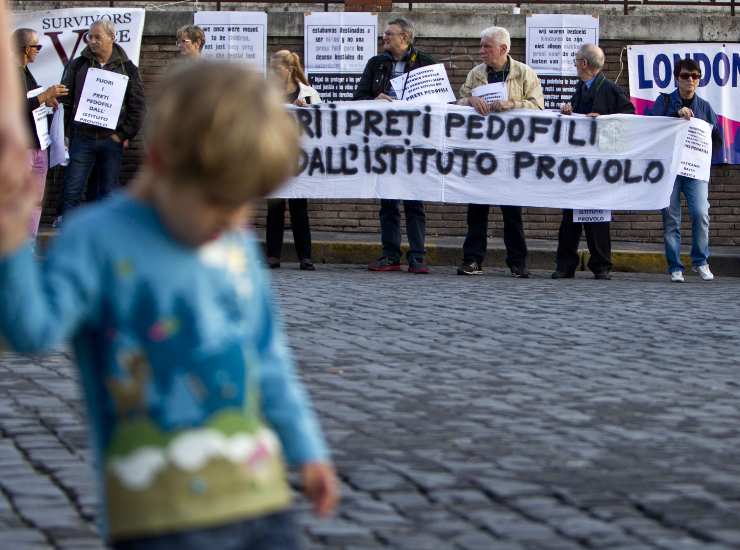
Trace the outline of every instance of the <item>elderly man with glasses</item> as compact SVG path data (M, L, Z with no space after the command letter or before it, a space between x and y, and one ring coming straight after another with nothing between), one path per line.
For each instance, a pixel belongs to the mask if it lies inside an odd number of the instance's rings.
M354 95L354 100L380 100L391 101L398 99L391 84L392 79L417 68L437 63L432 57L416 49L413 45L415 33L413 23L403 18L397 18L388 22L383 37L383 53L369 59ZM382 256L368 265L368 270L379 272L399 271L401 255L400 201L395 199L381 199L380 216ZM430 273L425 260L425 215L423 202L415 200L403 200L406 221L407 237L409 241L408 262L408 272L420 274Z
M605 61L604 50L593 44L584 44L577 52L574 61L580 81L570 101L561 105L561 113L569 115L574 113L595 116L621 113L634 114L635 109L622 89L605 77L602 71ZM610 222L574 223L572 210L566 209L563 213L558 236L558 246L556 256L556 269L552 274L553 279L573 278L579 263L578 247L583 230L585 233L590 256L588 266L596 279L607 280L611 278L610 272L612 268L611 253Z
M461 89L458 104L471 106L481 114L518 109L531 109L540 110L544 108L544 98L540 81L534 70L510 56L511 40L508 30L501 27L488 27L481 32L479 56L482 62L469 72ZM457 271L458 275L479 275L483 273L482 266L487 247L487 235L489 204L469 204L467 214L468 231L463 245L463 261ZM522 210L519 205L500 206L504 223L504 242L506 250L506 262L514 278L529 278L527 261L528 255L522 220ZM473 94L474 88L502 82L508 98L489 102Z
M87 46L78 57L69 62L64 72L62 82L69 90L70 94L61 101L65 108L65 129L70 142L70 161L64 173L62 214L66 215L82 201L86 183L95 164L98 181L98 197L102 198L118 186L120 167L124 145L137 134L142 124L145 108L142 81L137 66L130 60L122 47L115 43L116 27L108 20L101 19L92 24L87 34ZM127 84L119 117L114 130L73 120L80 101L87 73L90 68L100 69L128 76ZM60 222L59 217L55 225Z
M672 282L684 282L684 266L680 260L681 229L681 211L680 194L684 193L692 220L692 243L691 252L692 270L698 273L702 280L709 281L715 278L708 265L709 251L709 219L708 182L679 175L675 180L669 206L662 210L666 260ZM648 115L678 117L689 120L694 116L712 125L712 149L722 148L722 131L718 123L717 116L709 103L700 97L696 93L702 74L700 65L692 59L679 59L674 68L674 74L677 84L676 90L669 94L660 94Z

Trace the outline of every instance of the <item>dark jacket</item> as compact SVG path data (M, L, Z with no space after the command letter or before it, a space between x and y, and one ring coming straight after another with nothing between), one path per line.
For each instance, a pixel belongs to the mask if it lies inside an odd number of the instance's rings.
M65 129L68 136L74 131L93 137L104 138L116 133L122 140L134 138L142 125L145 107L142 81L137 66L129 60L124 50L119 45L114 43L112 55L107 64L101 66L97 61L88 47L84 49L79 57L74 59L67 64L61 81L69 90L69 95L61 99L65 109ZM88 68L97 68L128 76L129 78L120 115L115 131L104 128L73 121L81 95L87 73Z
M713 156L720 154L718 150L722 149L723 143L722 130L719 124L716 114L709 103L695 94L689 105L695 117L705 121L712 126L712 136ZM653 105L652 109L646 113L649 116L659 116L678 117L678 112L683 106L681 97L677 88L670 94L665 94L661 93Z
M374 99L381 93L387 93L392 85L390 83L394 59L387 51L382 54L372 57L367 63L360 81L354 93L354 100L365 100ZM404 71L406 73L417 68L429 65L436 64L436 62L432 57L417 50L412 45L409 49L403 59L406 63Z
M26 94L31 91L40 87L27 66L21 68L21 80L24 85L24 97L26 104L26 125L31 137L32 149L39 149L40 145L36 129L34 118L32 111L41 106L38 97L26 98Z
M576 90L570 101L574 113L587 114L594 112L601 115L616 114L635 114L635 108L621 88L607 78L600 72L594 79L589 89L583 81L578 82Z

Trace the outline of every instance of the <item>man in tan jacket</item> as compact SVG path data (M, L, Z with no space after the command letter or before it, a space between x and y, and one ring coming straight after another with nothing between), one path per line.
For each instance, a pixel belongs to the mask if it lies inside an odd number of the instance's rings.
M479 52L482 63L476 66L469 72L461 89L458 104L471 106L481 114L519 109L544 109L543 93L539 78L530 67L511 58L509 54L511 43L509 32L503 27L490 27L482 31ZM482 275L482 264L486 253L489 205L469 204L467 215L468 230L463 246L463 262L457 271L459 275ZM520 206L501 206L504 222L504 240L506 248L506 262L514 278L528 278L527 251ZM472 94L477 87L495 83L505 83L506 99L487 101Z

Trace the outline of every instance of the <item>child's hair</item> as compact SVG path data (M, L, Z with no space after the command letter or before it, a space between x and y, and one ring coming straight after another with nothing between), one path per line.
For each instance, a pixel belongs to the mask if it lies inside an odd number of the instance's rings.
M276 90L256 71L232 62L197 61L176 67L159 82L147 118L147 147L156 152L158 167L162 175L175 184L201 187L207 199L227 203L241 203L266 196L297 171L299 137L296 122L286 111Z
M297 86L300 82L308 87L309 83L301 63L300 58L297 53L286 50L280 50L271 55L271 62L277 62L283 65L291 71L291 77Z

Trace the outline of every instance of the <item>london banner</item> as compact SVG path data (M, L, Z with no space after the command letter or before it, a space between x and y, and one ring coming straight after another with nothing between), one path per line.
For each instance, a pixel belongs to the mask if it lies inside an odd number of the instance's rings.
M471 108L444 104L416 104L367 101L291 108L303 133L302 149L297 176L274 195L286 198L389 198L462 203L501 204L558 208L647 210L667 207L690 123L682 119L620 115L593 117L527 110L481 115Z
M46 87L60 82L64 68L68 62L78 56L87 45L87 32L91 24L102 19L110 20L116 27L116 43L120 45L134 64L139 64L141 42L144 26L145 10L140 8L121 8L98 7L94 8L76 8L31 12L19 12L14 15L14 28L29 28L37 31L42 48L35 62L28 67L40 85Z
M629 45L628 52L630 95L639 115L651 108L660 93L671 93L676 87L673 75L673 68L680 58L691 58L699 64L702 74L697 90L698 95L708 101L718 116L723 132L723 150L713 151L713 162L718 163L740 164L740 81L740 43L688 43L684 44Z

